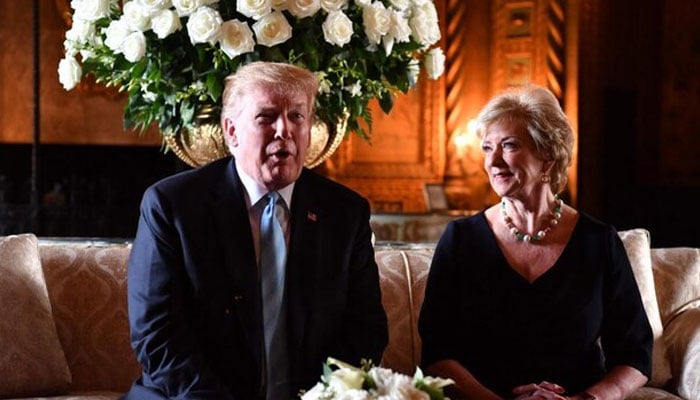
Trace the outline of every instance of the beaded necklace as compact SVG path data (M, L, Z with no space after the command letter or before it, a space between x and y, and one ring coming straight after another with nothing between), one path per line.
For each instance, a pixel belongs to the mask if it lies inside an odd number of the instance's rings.
M531 234L524 233L518 230L513 223L512 218L507 213L507 207L505 199L502 199L501 204L501 213L503 221L507 228L509 229L510 233L514 235L518 241L529 242L537 242L542 240L559 222L562 216L562 210L563 202L555 193L554 198L554 205L550 215L552 217L547 226L536 233L531 235Z

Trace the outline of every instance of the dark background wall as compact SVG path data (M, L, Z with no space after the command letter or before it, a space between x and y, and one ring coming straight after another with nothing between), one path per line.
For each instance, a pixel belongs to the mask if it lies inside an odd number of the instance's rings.
M578 207L596 217L612 223L619 229L642 227L651 230L652 246L700 246L700 215L697 210L700 199L700 60L700 1L642 0L633 1L581 0L579 72L579 130ZM24 40L21 45L0 55L2 95L0 99L0 167L0 234L29 231L42 235L131 237L135 231L140 197L146 187L160 178L185 169L185 165L170 154L163 155L158 145L106 145L41 143L38 153L37 198L41 206L34 215L28 205L30 199L31 147L25 138L16 139L17 132L31 133L31 78L26 72L32 69L28 41ZM61 109L67 101L48 101L46 89L50 83L55 86L55 66L52 61L42 76L48 76L42 90L42 113L66 114L72 122L77 114L94 123L117 117L107 125L119 127L118 117L80 113L74 108ZM40 0L51 30L42 33L41 37L55 35L65 29L50 0ZM14 11L22 2L2 2L3 15L26 14L24 10ZM42 134L50 139L55 127L42 122ZM12 31L5 23L0 29L3 39ZM9 121L7 115L26 116ZM32 32L24 32L22 37L29 38ZM13 71L26 71L14 77ZM93 103L100 96L86 100ZM125 138L132 134L120 132ZM8 109L18 110L8 115Z
M700 146L700 78L700 2L642 0L638 1L586 1L584 7L597 11L583 14L580 64L579 196L581 208L621 229L644 227L651 231L652 246L700 246L700 214L697 207L700 202L700 166L697 151Z

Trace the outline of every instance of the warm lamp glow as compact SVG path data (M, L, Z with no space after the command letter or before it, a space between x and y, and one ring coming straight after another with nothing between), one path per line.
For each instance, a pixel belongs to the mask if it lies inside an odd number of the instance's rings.
M479 140L476 134L476 122L473 118L467 124L466 131L461 131L457 133L453 136L453 142L457 150L458 156L463 156L468 148L478 148Z

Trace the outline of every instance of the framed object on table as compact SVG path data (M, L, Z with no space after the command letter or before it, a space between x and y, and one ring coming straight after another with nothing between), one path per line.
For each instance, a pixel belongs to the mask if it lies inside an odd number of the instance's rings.
M444 188L442 184L424 184L424 191L427 210L431 212L447 210L449 208Z

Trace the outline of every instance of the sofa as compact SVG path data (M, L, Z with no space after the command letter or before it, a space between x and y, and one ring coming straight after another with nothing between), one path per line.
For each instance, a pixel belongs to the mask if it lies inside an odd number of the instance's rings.
M126 273L130 244L127 240L62 239L37 238L30 233L0 237L0 379L0 398L116 400L128 388L140 370L130 347L126 299ZM650 248L649 233L641 228L620 232L635 272L655 336L653 379L633 395L629 399L700 399L700 248ZM417 321L435 243L378 243L375 247L375 255L379 268L383 302L389 321L389 341L381 365L411 375L420 360L420 339L417 329Z

